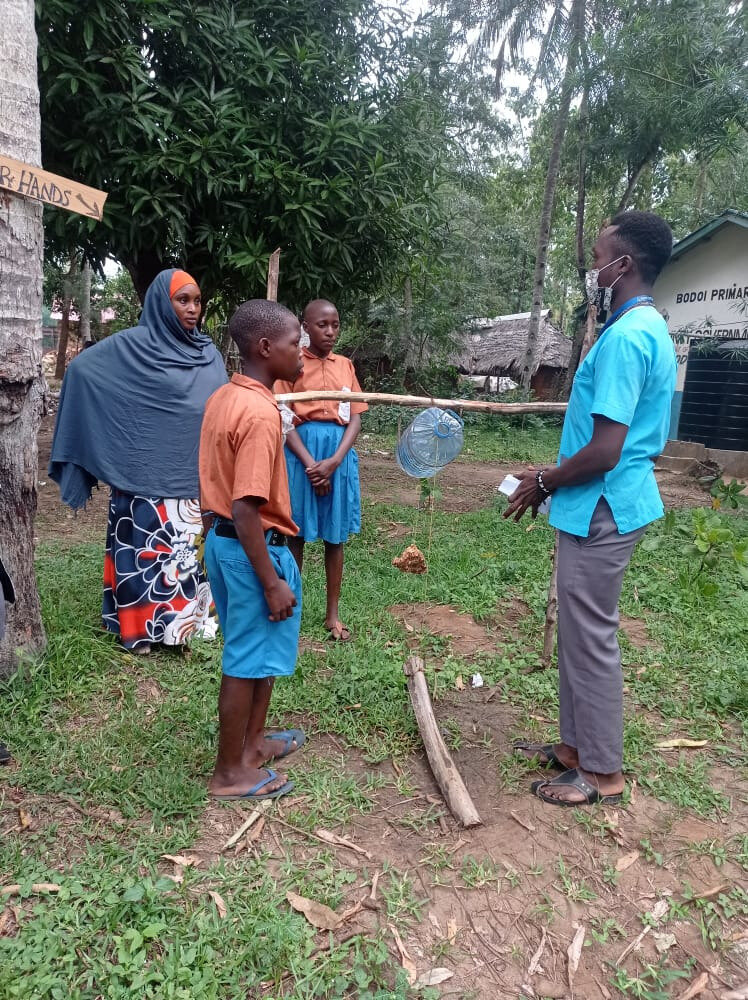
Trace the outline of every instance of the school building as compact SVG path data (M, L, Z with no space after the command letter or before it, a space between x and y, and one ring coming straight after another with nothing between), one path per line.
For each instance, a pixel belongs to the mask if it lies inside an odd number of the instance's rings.
M672 406L669 454L677 454L674 442L691 442L700 453L706 452L730 474L742 477L748 475L748 214L729 209L675 244L671 259L657 280L655 294L657 306L666 318L675 346L678 364L676 390ZM696 451L682 449L683 453L696 455Z

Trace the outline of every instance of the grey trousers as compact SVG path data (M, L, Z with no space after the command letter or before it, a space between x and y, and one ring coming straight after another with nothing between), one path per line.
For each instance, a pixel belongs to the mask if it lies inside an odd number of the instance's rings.
M591 772L612 773L622 769L623 717L623 678L617 632L619 621L618 604L624 574L636 544L644 534L646 527L624 534L619 533L606 499L601 498L594 512L587 538L560 531L558 560L558 642L560 737L563 742L577 749L581 767Z

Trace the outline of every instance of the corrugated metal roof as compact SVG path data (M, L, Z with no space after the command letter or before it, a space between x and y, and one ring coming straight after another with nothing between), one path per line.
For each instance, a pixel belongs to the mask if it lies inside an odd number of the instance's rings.
M734 224L744 228L748 228L748 213L732 209L726 209L719 215L675 244L672 252L671 259L675 259L692 249L701 242L710 238L718 229L727 224Z

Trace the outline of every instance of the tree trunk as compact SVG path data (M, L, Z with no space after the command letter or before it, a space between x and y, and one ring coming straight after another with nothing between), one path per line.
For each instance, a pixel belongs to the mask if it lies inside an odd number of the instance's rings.
M694 210L691 219L691 228L696 229L699 225L701 221L703 206L703 202L706 185L708 163L706 159L702 157L699 161L699 168L696 181L695 190Z
M642 160L637 166L632 174L622 197L616 209L615 214L616 215L626 210L630 202L636 187L644 171L651 161L657 149L653 148Z
M578 169L578 188L575 233L577 270L583 291L584 289L586 270L586 259L584 237L584 231L586 204L586 167L588 132L588 87L585 86L579 108L579 146Z
M542 208L536 250L536 257L533 281L533 296L527 336L525 356L520 374L520 386L529 393L532 375L534 371L543 300L545 276L552 218L559 173L562 148L568 122L580 47L583 38L585 5L584 0L573 0L570 19L574 27L569 47L569 53L565 70L546 175Z
M88 260L84 260L82 269L81 282L79 337L82 348L84 348L91 342L91 267Z
M409 275L405 277L403 292L403 328L405 344L410 348L412 339L413 327L412 323L413 311L412 279Z
M41 367L41 326L43 238L41 205L33 200L0 191L0 483L0 554L15 583L16 601L8 617L8 631L0 646L0 676L6 676L14 669L17 649L31 655L43 648L45 639L34 572L34 517L37 500L37 433L44 405L45 387ZM0 147L8 156L35 165L41 165L39 104L33 0L6 0L3 13L4 39L0 73Z
M122 262L130 275L135 289L142 304L148 288L160 271L168 266L156 251L142 251L136 259L126 259L122 258Z
M61 309L61 319L59 340L55 371L55 378L61 380L64 376L66 368L70 313L72 302L71 287L74 270L76 263L75 257L72 257L67 275L63 281L63 297Z
M575 330L574 334L569 362L566 373L562 394L563 399L568 400L570 396L573 380L580 362L582 347L586 333L586 320L580 319Z

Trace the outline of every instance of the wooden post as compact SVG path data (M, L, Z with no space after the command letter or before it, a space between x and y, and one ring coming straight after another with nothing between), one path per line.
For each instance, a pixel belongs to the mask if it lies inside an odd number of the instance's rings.
M544 632L544 642L541 663L542 669L548 669L551 664L554 647L554 643L556 632L558 609L558 595L557 582L558 564L559 532L556 530L552 559L552 568L546 612Z
M424 673L424 661L413 655L404 665L410 696L419 730L433 774L453 815L465 828L481 825L482 821L462 779L447 749L435 719Z
M558 566L559 532L556 530L552 561L552 571L550 580L545 622L543 651L541 665L543 669L549 668L551 664L557 627L558 607L558 591L557 582ZM597 312L596 304L589 303L586 321L586 330L580 354L580 365L588 352L594 344Z
M277 301L278 286L279 280L279 266L280 248L277 248L270 256L268 268L267 288L266 299L273 301Z

